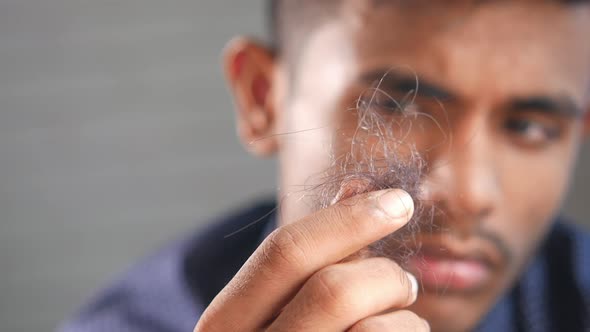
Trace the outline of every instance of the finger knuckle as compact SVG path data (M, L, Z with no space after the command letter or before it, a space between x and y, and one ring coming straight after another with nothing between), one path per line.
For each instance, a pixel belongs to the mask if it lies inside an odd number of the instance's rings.
M394 307L402 308L412 303L414 296L411 282L409 281L406 273L397 263L390 259L385 257L370 258L370 270L372 275L372 279L376 283L388 286L382 291L389 293L390 297L390 304Z
M328 267L315 274L310 281L311 283L311 291L320 309L331 316L342 317L355 310L360 301L355 291L355 287L349 283L345 274L341 273L338 268Z
M378 258L374 258L374 266L373 271L374 271L384 277L388 278L393 278L399 288L398 297L399 305L408 305L413 301L414 297L411 281L408 278L407 273L395 262L388 258L380 257Z
M268 236L263 247L263 258L272 268L283 269L297 269L303 266L307 261L307 256L302 244L302 237L300 236L294 231L288 228L279 228Z
M398 312L401 318L402 318L400 323L405 326L407 330L412 331L416 331L421 332L426 331L430 331L430 327L428 323L414 312L407 310L403 310Z

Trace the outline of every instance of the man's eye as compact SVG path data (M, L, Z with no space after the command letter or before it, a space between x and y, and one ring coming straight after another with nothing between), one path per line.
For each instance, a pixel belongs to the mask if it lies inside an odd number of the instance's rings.
M551 142L553 140L558 138L560 133L558 128L546 125L539 121L521 118L513 118L507 120L505 123L505 129L509 131L511 134L516 135L520 142L532 145L540 145Z
M371 109L376 111L389 113L398 112L403 109L404 105L392 98L383 97L375 96L371 98L364 98L360 100L360 107L364 109Z

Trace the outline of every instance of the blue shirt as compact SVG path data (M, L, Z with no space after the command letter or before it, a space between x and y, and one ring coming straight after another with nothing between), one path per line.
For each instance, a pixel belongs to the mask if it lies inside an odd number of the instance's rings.
M216 295L232 278L246 260L275 226L273 213L274 203L262 204L219 220L208 228L170 246L159 252L134 268L124 277L102 292L72 319L59 329L64 332L178 332L192 331L201 314ZM476 331L590 331L590 236L573 226L557 221L528 267L511 290L504 295L481 322ZM256 220L260 220L232 236L225 237Z

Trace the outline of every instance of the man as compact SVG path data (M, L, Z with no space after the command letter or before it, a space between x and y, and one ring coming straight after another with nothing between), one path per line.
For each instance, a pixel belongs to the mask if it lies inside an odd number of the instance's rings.
M586 1L462 1L278 0L272 2L274 42L272 49L248 39L236 39L227 47L224 65L236 104L239 136L251 152L261 156L278 155L280 166L279 212L271 203L230 217L211 229L165 251L143 265L87 308L76 320L64 327L68 331L181 331L193 329L197 331L470 331L582 331L590 329L590 271L583 260L590 251L590 240L579 231L563 224L557 217L583 137L590 131L590 3ZM364 182L339 182L340 192L319 208L310 195L327 180L320 176L344 159L356 159L358 151L371 151L369 161L390 159L390 145L378 145L401 137L407 145L395 145L405 161L417 151L423 163L419 194L412 197L398 187L369 192ZM435 208L431 227L419 229L401 241L418 252L412 258L394 263L395 251L386 249L379 258L365 252L370 245L405 228L419 203ZM376 109L377 127L367 130L360 109ZM382 135L387 123L395 127L394 136ZM359 150L358 135L365 135Z

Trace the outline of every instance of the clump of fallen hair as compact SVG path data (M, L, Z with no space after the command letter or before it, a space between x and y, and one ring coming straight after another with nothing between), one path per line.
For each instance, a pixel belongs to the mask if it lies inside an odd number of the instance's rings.
M414 102L415 91L410 91L399 103L379 88L380 83L375 87L368 90L358 100L356 106L352 109L358 120L356 129L350 140L350 151L332 157L332 164L324 173L318 184L311 189L311 195L317 209L322 209L359 194L387 189L401 189L409 193L414 200L414 213L412 219L400 230L372 244L362 252L362 256L384 256L403 264L421 247L415 236L426 228L431 228L434 210L422 203L422 182L426 164L415 145L406 139L411 127L412 119L421 115L411 109ZM384 110L382 99L388 101L384 104L389 106Z

